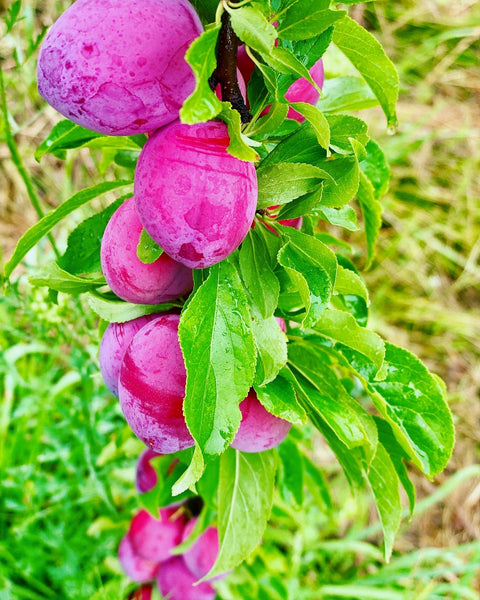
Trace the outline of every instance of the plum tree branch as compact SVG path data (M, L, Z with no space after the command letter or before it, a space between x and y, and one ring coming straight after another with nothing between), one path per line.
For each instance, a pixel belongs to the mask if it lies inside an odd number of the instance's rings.
M252 120L252 116L247 107L238 83L237 72L237 53L239 40L232 27L229 13L225 10L221 17L221 27L216 48L217 66L209 81L211 88L214 90L219 83L221 87L222 100L230 102L233 108L240 113L242 123L248 123Z

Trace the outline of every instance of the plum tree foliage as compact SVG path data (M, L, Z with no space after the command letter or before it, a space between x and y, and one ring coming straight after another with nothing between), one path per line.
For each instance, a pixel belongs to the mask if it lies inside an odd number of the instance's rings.
M359 270L371 264L381 223L381 198L389 184L388 162L362 120L351 113L372 105L372 97L382 107L388 127L395 127L398 75L379 43L332 0L180 1L154 0L77 0L54 24L43 42L38 65L38 85L42 96L70 120L60 121L35 153L38 160L48 152L61 158L72 149L89 146L114 163L126 179L107 181L77 192L36 224L20 240L4 271L7 279L29 250L72 212L106 192L121 191L124 195L73 229L62 256L30 277L33 284L50 287L52 299L58 293L84 294L106 328L100 348L100 367L108 387L118 398L131 429L148 447L137 473L137 488L146 511L137 514L119 552L126 572L139 583L157 578L160 591L174 598L212 599L216 592L209 582L192 587L199 577L214 578L239 565L260 544L272 507L274 490L302 505L304 481L317 478L305 466L312 449L311 432L317 430L336 456L353 490L369 485L383 526L385 556L389 557L402 514L400 487L404 487L412 511L416 497L404 463L410 462L431 479L445 467L453 447L453 426L442 383L413 354L388 342L368 328L369 296ZM324 81L325 52L332 43L352 63L357 75ZM330 225L356 231L360 216L365 234L364 261L353 263L349 245L333 236ZM199 493L203 501L182 557L170 554L183 536L185 506ZM213 529L219 538L213 554L205 548L209 573L188 564ZM289 477L293 455L297 457L294 477ZM243 75L247 88L238 83L237 68ZM171 511L158 522L158 511ZM165 538L164 526L173 528Z

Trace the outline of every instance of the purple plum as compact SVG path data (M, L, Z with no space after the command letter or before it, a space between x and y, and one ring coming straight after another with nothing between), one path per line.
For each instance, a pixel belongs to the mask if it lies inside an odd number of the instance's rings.
M49 31L41 47L37 71L39 92L55 109L74 122L97 132L110 135L128 135L151 132L177 118L182 104L195 87L194 74L183 57L191 42L202 33L202 24L188 0L77 0L62 14Z
M204 268L221 261L238 247L249 230L255 214L257 199L257 180L254 164L234 158L227 151L229 140L226 124L218 122L211 122L188 126L177 121L157 131L147 142L140 155L135 174L135 197L138 214L143 225L152 238L174 259L191 268Z
M145 325L153 319L157 318L159 314L153 314L144 316L122 323L110 323L107 327L104 333L100 344L99 359L100 369L105 383L108 388L114 395L118 397L118 380L121 366L126 349L137 332Z
M158 511L161 518L157 519L145 510L139 511L131 521L129 530L127 535L131 543L132 549L135 555L153 563L157 564L171 557L171 550L181 542L185 521L183 514L176 509L165 508Z
M158 304L173 300L191 291L193 284L192 273L190 269L175 261L163 252L157 260L149 264L143 263L137 256L137 248L142 229L142 225L136 212L134 199L130 198L117 209L111 218L105 230L101 245L101 258L102 270L108 284L114 293L122 299L135 304Z
M216 591L210 584L205 582L195 586L193 584L199 579L191 573L182 557L178 556L162 563L159 568L157 576L157 581L160 592L171 600L213 600L216 595Z
M153 589L151 585L147 586L143 586L140 588L136 590L129 596L129 600L151 600L153 591Z
M129 534L126 534L122 539L119 548L118 557L124 571L129 578L138 583L143 583L154 580L155 578L158 567L158 563L147 560L137 555L133 549L131 540Z
M302 102L315 105L319 97L319 93L309 81L304 78L300 78L291 85L284 97L290 102ZM322 59L319 59L311 68L309 72L312 78L319 87L322 88L324 81L324 69ZM302 122L306 119L302 115L290 107L286 117L297 120L298 122Z
M208 526L196 540L192 546L183 554L184 561L190 571L199 579L205 576L212 568L217 558L219 550L219 542L218 529L213 526ZM196 517L187 522L183 532L182 541L185 541L191 534L197 521ZM224 577L225 575L214 578L217 579Z
M194 445L194 441L187 428L183 412L183 402L185 393L186 371L178 339L179 315L163 315L144 326L133 338L125 353L119 376L119 399L122 410L129 425L137 437L143 441L148 447L161 454L170 454Z
M277 417L268 412L258 400L254 390L251 390L248 395L240 404L240 408L242 415L242 420L238 431L234 440L231 445L235 449L245 452L261 452L275 447L281 443L289 432L291 425L288 421Z
M148 448L142 452L137 463L136 476L136 488L139 493L146 493L152 490L157 485L158 477L156 470L150 463L151 460L162 455Z

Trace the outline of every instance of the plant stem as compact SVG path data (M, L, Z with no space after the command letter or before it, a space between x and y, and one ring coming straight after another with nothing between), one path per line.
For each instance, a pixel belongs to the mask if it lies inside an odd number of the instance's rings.
M7 145L11 155L12 160L23 181L32 205L40 219L44 217L44 213L41 206L40 201L34 188L33 182L24 165L19 152L18 147L10 126L3 73L3 65L0 65L0 107L4 125L4 133ZM60 254L52 235L48 233L48 238L51 244L56 257L59 258Z
M221 28L219 34L216 51L217 61L217 66L210 79L210 85L214 90L218 83L221 86L222 100L230 102L233 109L237 110L240 114L242 123L249 123L252 117L246 105L238 84L237 73L237 53L239 40L232 27L229 13L225 10L221 17Z

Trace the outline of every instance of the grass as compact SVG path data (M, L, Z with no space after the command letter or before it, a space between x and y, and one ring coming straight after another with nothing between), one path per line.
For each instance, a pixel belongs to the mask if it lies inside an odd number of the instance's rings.
M386 136L383 119L375 110L363 115L391 161L393 176L374 265L365 275L372 296L372 327L396 343L412 349L446 380L457 429L456 452L445 474L432 483L416 477L419 502L413 521L405 524L390 565L382 562L378 525L366 498L352 499L332 457L319 446L318 455L335 498L330 512L319 497L308 494L306 512L296 512L277 498L272 524L258 553L220 587L223 600L243 598L299 599L336 598L397 600L478 599L480 592L480 477L479 472L480 424L480 265L480 116L480 5L468 0L453 3L403 0L394 4L384 1L354 7L355 17L378 35L400 71L402 90L399 106L400 128L396 136ZM30 288L24 274L52 254L47 241L29 255L18 280L0 304L0 600L65 598L118 600L127 596L129 585L115 559L117 545L137 504L132 484L135 459L142 447L128 431L117 405L101 382L97 364L98 322L82 304L61 295L58 307L40 290ZM23 2L20 22L0 43L12 134L44 212L99 176L89 152L72 153L64 164L45 156L40 166L33 159L33 150L58 117L39 100L35 84L35 45L41 32L69 2L54 0ZM0 147L0 234L4 256L8 259L21 233L37 220L22 179L6 147ZM65 243L65 231L58 231L57 243ZM364 243L357 239L358 255Z

